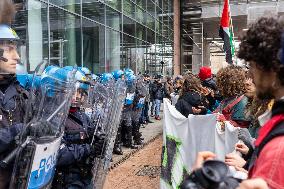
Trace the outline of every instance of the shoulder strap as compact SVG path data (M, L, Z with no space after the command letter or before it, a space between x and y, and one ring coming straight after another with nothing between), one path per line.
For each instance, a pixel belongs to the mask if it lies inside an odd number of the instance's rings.
M237 104L241 101L244 96L245 95L242 95L236 99L225 107L223 110L225 112L230 112L231 109Z
M29 96L29 92L27 91L19 85L17 84L15 84L15 87L18 92L23 95L23 96L26 100Z

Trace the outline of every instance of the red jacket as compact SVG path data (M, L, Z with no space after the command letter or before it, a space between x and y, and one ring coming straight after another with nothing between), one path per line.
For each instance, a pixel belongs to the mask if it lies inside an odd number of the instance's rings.
M284 189L284 135L280 135L282 136L277 136L266 143L260 152L249 171L249 178L261 178L265 180L271 189ZM273 114L273 108L272 113L273 115L271 119L265 123L265 125L261 128L259 132L259 136L255 143L257 149L265 139L272 131L278 125L283 124L284 120L284 114L283 109L279 115L279 108L277 114ZM282 102L281 104L281 108L284 109Z

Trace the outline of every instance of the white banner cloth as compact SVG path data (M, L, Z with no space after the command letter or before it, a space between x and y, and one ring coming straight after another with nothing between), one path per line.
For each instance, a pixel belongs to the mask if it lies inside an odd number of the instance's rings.
M171 188L178 189L185 175L189 174L195 161L197 153L201 151L210 151L216 154L218 160L224 160L226 154L233 152L235 144L238 142L238 128L236 128L227 122L225 122L225 131L222 131L220 125L216 120L216 115L190 115L186 118L176 110L174 106L171 105L168 99L164 99L164 109L163 132L163 144L162 165L162 169L160 187L162 189L167 189Z

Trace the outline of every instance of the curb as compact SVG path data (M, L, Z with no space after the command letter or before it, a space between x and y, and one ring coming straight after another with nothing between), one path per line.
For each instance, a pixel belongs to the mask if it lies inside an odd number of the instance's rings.
M161 133L159 133L155 136L145 143L139 146L138 149L136 149L132 151L120 160L112 165L110 165L112 166L108 169L111 170L115 168L124 162L128 159L133 155L140 151L141 150L149 144L156 140L156 139L162 135L162 131Z

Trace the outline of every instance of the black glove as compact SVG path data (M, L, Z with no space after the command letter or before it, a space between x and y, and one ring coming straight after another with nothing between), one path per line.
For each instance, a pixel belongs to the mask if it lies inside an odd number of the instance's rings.
M55 134L57 130L54 128L52 128L52 126L49 122L45 121L33 121L28 124L26 129L24 133L24 137L29 136L33 136L38 138L39 137L46 136L50 136L55 135Z
M93 144L91 148L91 155L95 156L96 157L103 157L106 145L106 139L105 141L106 137L105 134L98 134L96 135L95 135Z
M17 137L23 128L23 124L20 123L20 124L13 125L9 127L3 128L0 129L0 153L4 152L5 151L10 148L14 141L17 141Z

